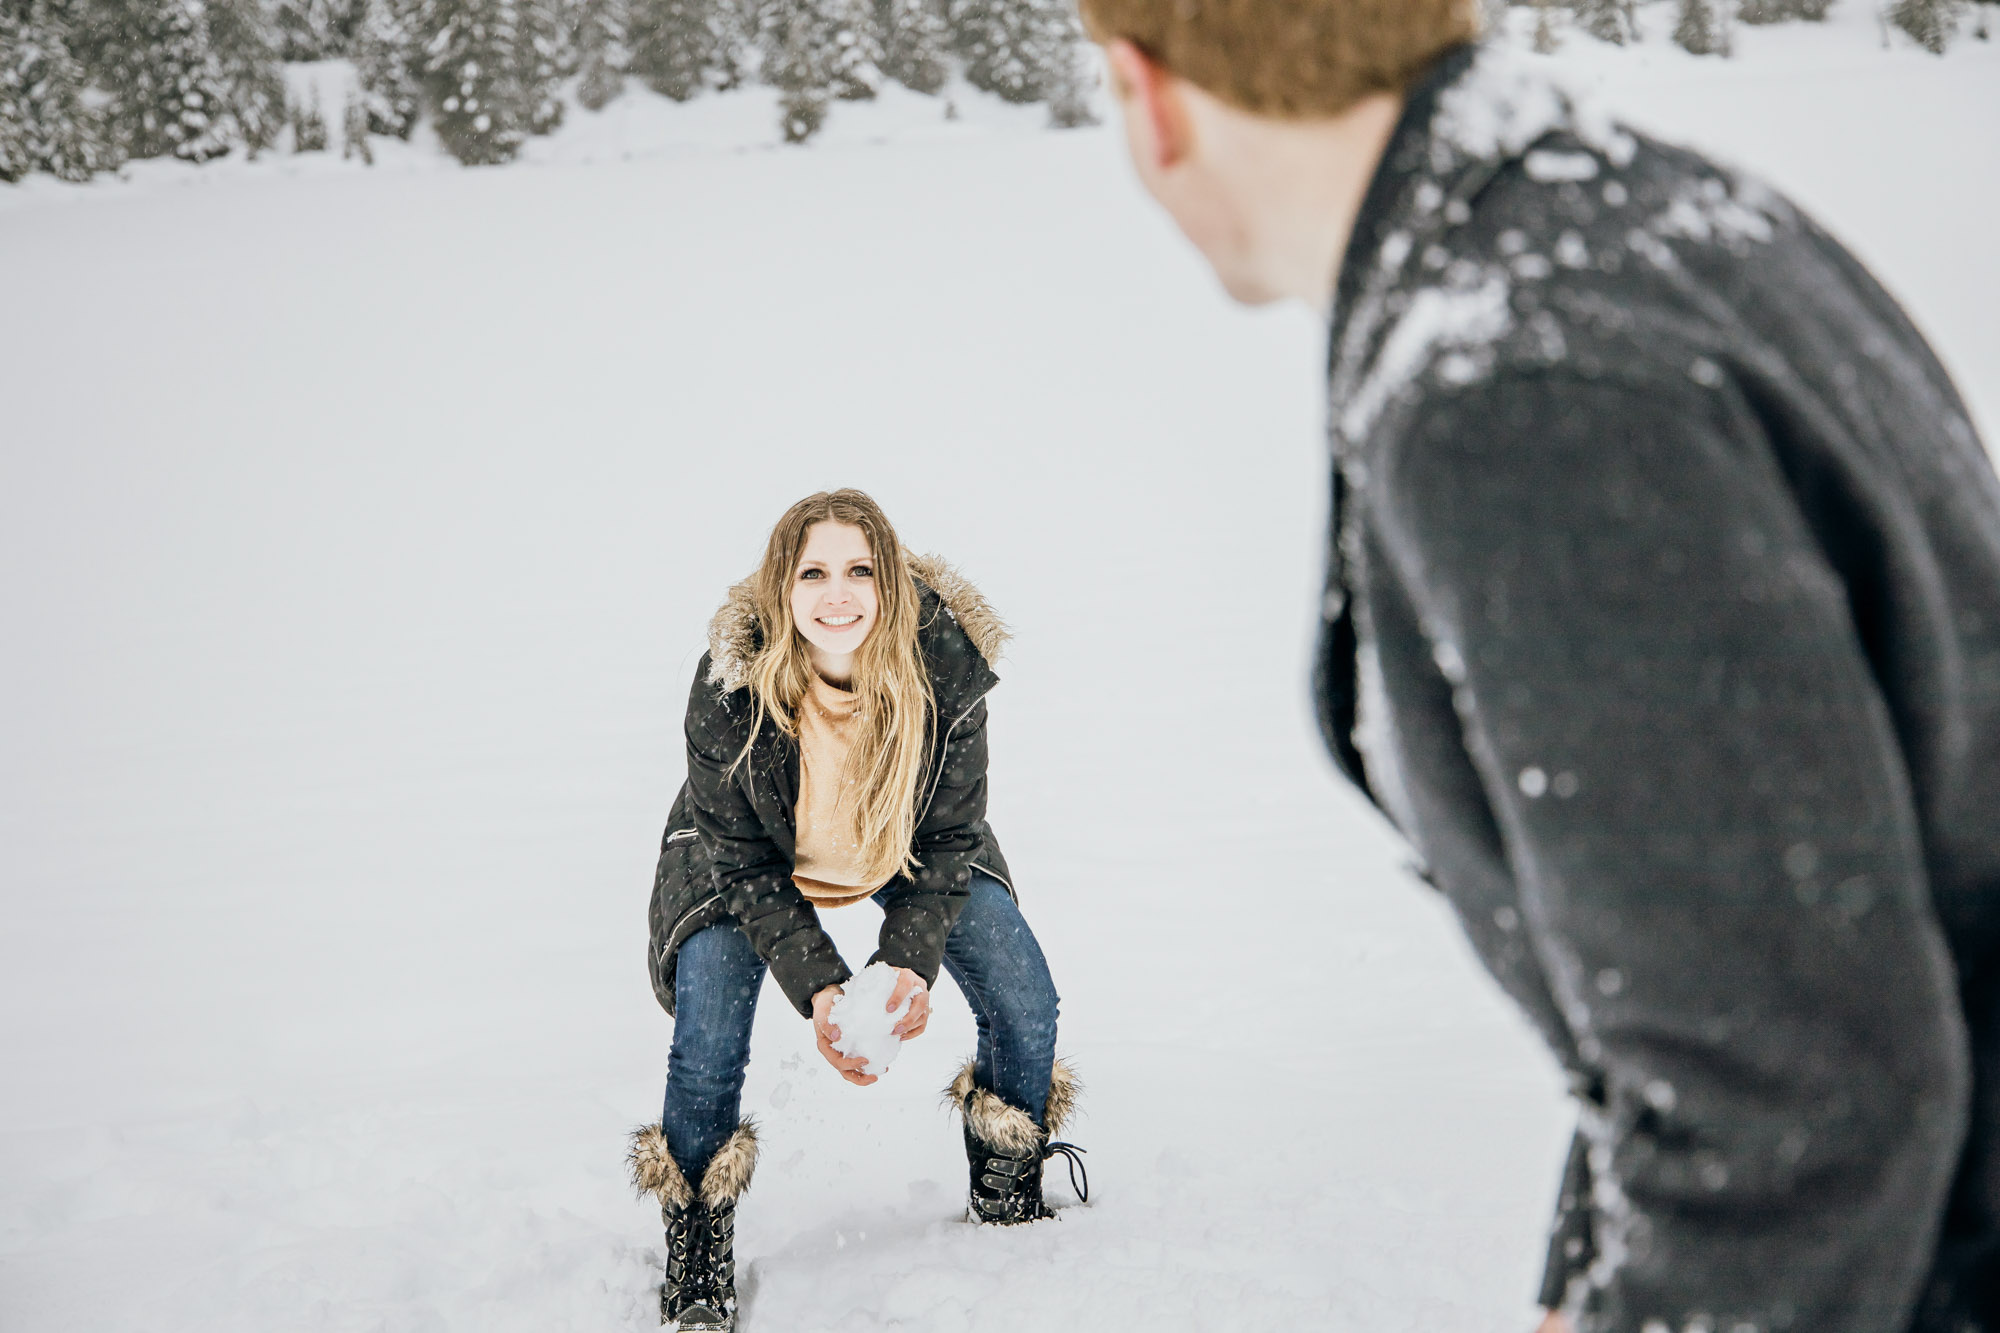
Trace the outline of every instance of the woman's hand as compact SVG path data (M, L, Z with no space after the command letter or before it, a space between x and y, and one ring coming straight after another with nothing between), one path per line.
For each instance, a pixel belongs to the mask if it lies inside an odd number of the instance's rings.
M907 994L910 1000L909 1010L892 1031L905 1042L922 1034L927 1026L929 1015L928 986L920 975L907 968L898 968L898 981L887 1006L888 1012L894 1012Z
M1536 1333L1571 1333L1571 1326L1568 1320L1560 1311L1548 1310Z
M829 1021L832 1007L845 993L840 985L824 987L812 999L812 1019L818 1048L822 1056L845 1080L858 1086L868 1086L879 1080L862 1072L867 1062L862 1058L842 1055L834 1046L841 1036L840 1029ZM921 976L906 968L899 968L897 982L885 1010L892 1013L909 997L909 1009L893 1029L894 1034L906 1041L922 1034L927 1027L930 1011L927 985Z
M867 1063L864 1058L842 1055L833 1045L840 1037L840 1030L830 1022L830 1013L834 1004L845 993L840 985L831 985L817 992L812 998L812 1019L819 1051L825 1060L847 1081L858 1086L869 1086L879 1079L861 1072Z

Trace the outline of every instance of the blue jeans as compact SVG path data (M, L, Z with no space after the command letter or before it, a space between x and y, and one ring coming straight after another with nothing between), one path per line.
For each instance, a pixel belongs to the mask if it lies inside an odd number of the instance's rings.
M689 1182L698 1182L710 1159L738 1126L754 1015L766 967L735 922L725 921L687 938L677 958L676 1013L662 1121L669 1148ZM990 876L974 870L969 885L969 900L946 941L944 966L968 1000L977 1024L975 1082L1042 1122L1052 1074L1057 1029L1058 997L1040 947L1005 886Z

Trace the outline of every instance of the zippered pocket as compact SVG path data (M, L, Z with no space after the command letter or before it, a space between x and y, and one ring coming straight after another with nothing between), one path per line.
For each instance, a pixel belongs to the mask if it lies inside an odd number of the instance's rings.
M684 842L693 840L699 835L696 828L689 827L670 831L663 840L663 847L672 846Z
M684 940L683 931L687 923L707 908L720 900L720 893L711 895L685 912L677 919L662 945L659 958L659 966L664 967L667 960L679 947Z
M989 877L1000 883L1017 905L1019 901L1017 891L1010 881L987 866L975 860L972 864L972 869Z

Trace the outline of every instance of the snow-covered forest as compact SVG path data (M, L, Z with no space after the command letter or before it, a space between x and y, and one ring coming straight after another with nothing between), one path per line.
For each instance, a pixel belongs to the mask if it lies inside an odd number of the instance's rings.
M1095 125L1048 133L1049 107L980 92L955 48L936 95L885 81L872 101L835 102L807 149L784 145L784 90L753 81L674 102L634 75L595 113L557 61L562 124L500 170L459 170L426 109L408 140L371 135L374 167L339 153L357 49L304 46L264 106L322 93L327 149L295 153L289 114L254 164L239 144L199 167L167 155L78 186L38 170L0 193L0 1010L0 1329L8 1333L646 1333L657 1328L661 1216L626 1183L625 1132L658 1114L672 1024L653 1002L643 957L654 856L683 765L682 715L709 616L789 502L826 485L869 489L915 549L944 553L974 580L1016 630L991 701L992 817L1062 994L1062 1049L1087 1085L1071 1138L1089 1150L1090 1203L1053 1178L1060 1221L998 1233L961 1224L965 1153L937 1096L971 1046L972 1016L945 981L929 1029L871 1089L840 1083L775 988L764 994L744 1105L762 1120L766 1155L737 1224L745 1333L1331 1329L1525 1333L1571 1113L1559 1075L1381 821L1331 774L1306 703L1325 509L1325 329L1299 310L1241 311L1138 187L1098 88ZM1823 20L1727 24L1728 57L1677 46L1678 0L1652 0L1615 44L1568 7L1515 6L1507 32L1641 126L1745 164L1811 209L1903 299L1959 382L1989 443L2000 437L1999 48L1966 5L1936 56L1867 0L1833 0ZM866 905L827 914L849 963L866 959L881 915ZM72 48L67 98L109 124L122 114ZM159 27L213 42L216 4ZM1162 645L1161 599L1199 623Z
M442 147L467 165L511 161L525 140L557 129L570 103L595 113L637 84L678 102L755 81L781 91L780 122L788 141L810 140L835 102L873 99L887 83L934 95L954 76L1007 102L1047 104L1052 124L1070 127L1089 118L1079 26L1066 0L7 0L0 8L0 181L39 171L78 181L127 160L167 156L196 164L236 153L335 151L368 161L374 137L407 140L420 118L428 121ZM317 86L290 91L282 66L333 60L352 65L338 104L329 105Z
M371 164L383 141L407 142L421 122L441 149L467 165L510 162L528 140L557 131L569 116L597 113L636 87L677 102L755 84L778 92L775 120L786 142L810 141L839 103L872 100L892 86L935 97L959 83L1006 102L1047 106L1047 123L1063 129L1090 122L1095 71L1068 0L5 0L0 5L0 183L39 173L81 182L128 161L164 157L192 163L273 153L329 153ZM1614 45L1640 41L1651 24L1689 53L1728 56L1738 26L1824 21L1833 0L1486 0L1489 22L1508 23L1510 7L1529 11L1524 35L1538 51L1552 52L1568 30ZM1940 54L1962 36L1989 37L1994 0L1888 0L1881 12L1882 32Z
M1693 55L1732 55L1737 26L1757 27L1790 22L1825 22L1835 0L1673 0L1666 30L1674 43ZM1556 49L1564 25L1603 42L1620 46L1645 39L1647 28L1640 11L1657 7L1629 0L1484 0L1489 25L1506 21L1509 8L1532 11L1528 35L1535 49L1548 54ZM1992 20L1979 7L1995 0L1885 0L1879 11L1885 39L1892 28L1934 54L1942 54L1967 29L1982 40L1991 38Z

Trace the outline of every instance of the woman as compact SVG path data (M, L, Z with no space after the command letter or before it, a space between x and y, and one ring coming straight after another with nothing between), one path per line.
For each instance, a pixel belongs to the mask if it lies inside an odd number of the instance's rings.
M1006 629L978 592L941 562L908 557L879 507L864 493L844 489L802 499L774 527L759 571L733 589L715 618L686 714L688 777L671 810L650 905L654 993L675 1020L662 1123L635 1132L631 1160L636 1186L661 1200L669 1247L661 1317L679 1330L729 1330L734 1324L733 1212L756 1163L756 1131L739 1113L755 1005L765 970L815 1029L819 1053L851 1084L873 1084L860 1059L840 1055L829 1013L850 973L817 913L872 898L885 912L876 960L899 972L890 1010L911 1001L895 1032L906 1042L923 1033L940 964L969 998L978 1023L977 1051L947 1092L961 1114L970 1167L970 1218L1014 1224L1053 1216L1041 1195L1042 1165L1070 1111L1076 1084L1054 1055L1058 1000L1040 949L1015 903L1005 862L986 820L986 698Z

